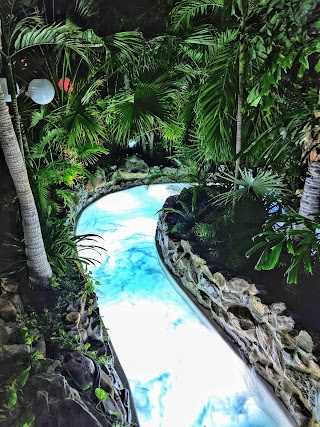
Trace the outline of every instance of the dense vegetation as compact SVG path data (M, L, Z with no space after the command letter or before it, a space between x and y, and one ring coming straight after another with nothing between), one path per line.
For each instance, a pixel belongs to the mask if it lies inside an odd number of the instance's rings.
M76 187L94 176L97 166L107 165L109 152L113 157L126 150L129 140L137 140L139 153L151 164L164 156L184 169L186 182L197 183L164 208L172 224L170 234L192 240L208 254L210 263L222 269L239 270L249 256L258 251L256 268L268 270L280 266L289 283L296 283L301 269L310 274L319 272L319 211L320 207L319 154L320 147L319 106L320 37L319 6L316 0L261 0L190 0L153 2L146 12L126 14L120 8L106 6L99 1L75 0L48 6L46 1L7 0L0 3L1 39L0 50L2 75L6 77L12 101L8 108L0 88L0 138L2 150L14 183L19 204L20 229L5 242L7 256L2 259L2 274L22 281L28 290L26 276L35 288L41 287L48 298L61 303L61 296L66 294L64 302L74 293L92 293L90 280L82 267L87 262L77 253L77 246L84 237L74 238L66 220L70 208L77 203ZM36 106L26 95L26 85L35 77L47 78L54 84L56 96L49 105ZM47 298L33 298L30 290L26 293L42 312ZM306 176L310 177L303 194L299 199ZM255 248L251 239L257 235ZM17 94L16 83L22 88Z

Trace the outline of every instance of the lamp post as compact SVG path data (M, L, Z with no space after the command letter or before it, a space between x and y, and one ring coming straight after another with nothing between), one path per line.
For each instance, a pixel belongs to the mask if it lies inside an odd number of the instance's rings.
M8 103L12 102L12 98L8 90L7 79L2 77L0 79L0 84L5 98L5 102ZM17 83L16 85L17 92L18 94L20 89Z

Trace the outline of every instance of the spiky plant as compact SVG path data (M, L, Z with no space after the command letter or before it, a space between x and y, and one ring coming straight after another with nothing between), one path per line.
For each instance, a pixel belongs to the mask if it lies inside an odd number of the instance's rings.
M230 182L233 186L230 190L222 193L213 198L215 204L220 205L226 205L231 202L238 201L245 196L250 195L262 199L266 197L270 199L275 199L283 197L287 192L286 187L281 178L269 171L259 171L254 177L252 170L242 169L240 167L240 178L235 178L234 176L227 173L220 174L220 178L224 181Z

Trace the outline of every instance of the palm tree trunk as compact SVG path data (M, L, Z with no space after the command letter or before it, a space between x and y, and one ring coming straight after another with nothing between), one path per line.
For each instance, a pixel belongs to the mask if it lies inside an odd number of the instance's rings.
M154 132L150 132L152 133L147 134L149 145L149 154L150 158L153 158L154 150L154 136L155 136Z
M7 81L8 85L8 91L10 95L12 100L11 102L12 106L13 120L13 124L14 128L17 138L22 155L24 158L23 140L22 131L21 127L19 111L18 107L16 90L13 73L11 60L9 60L7 64L8 77Z
M46 286L50 277L52 276L52 271L47 258L43 241L38 214L30 185L26 168L15 132L9 115L7 109L3 93L0 87L0 142L10 174L13 180L20 206L24 236L25 247L30 280L34 283Z
M244 66L244 47L243 43L240 43L239 62L238 90L238 97L236 127L236 143L235 150L236 156L239 154L242 148L242 115L243 93L243 88ZM239 178L240 157L237 157L235 165L235 178Z
M311 162L309 167L308 174L305 182L304 189L300 204L299 214L308 218L313 219L313 214L320 212L320 162Z
M143 156L145 158L147 158L147 153L146 140L145 136L142 136L141 139L141 144Z

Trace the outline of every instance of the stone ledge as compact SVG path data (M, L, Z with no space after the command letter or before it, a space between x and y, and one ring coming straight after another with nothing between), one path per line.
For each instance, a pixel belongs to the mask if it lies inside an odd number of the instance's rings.
M243 279L235 277L228 281L220 272L212 273L206 265L206 261L194 253L189 243L184 240L176 242L170 239L167 234L167 227L164 213L159 218L156 238L161 256L169 271L178 278L183 288L187 289L206 310L206 317L215 322L230 336L247 361L273 388L276 395L280 397L298 425L302 427L320 427L320 369L312 353L313 341L307 331L299 331L294 328L294 322L292 318L282 314L286 307L284 303L274 303L269 306L262 303L260 299L256 296L258 292L254 284L249 283Z

